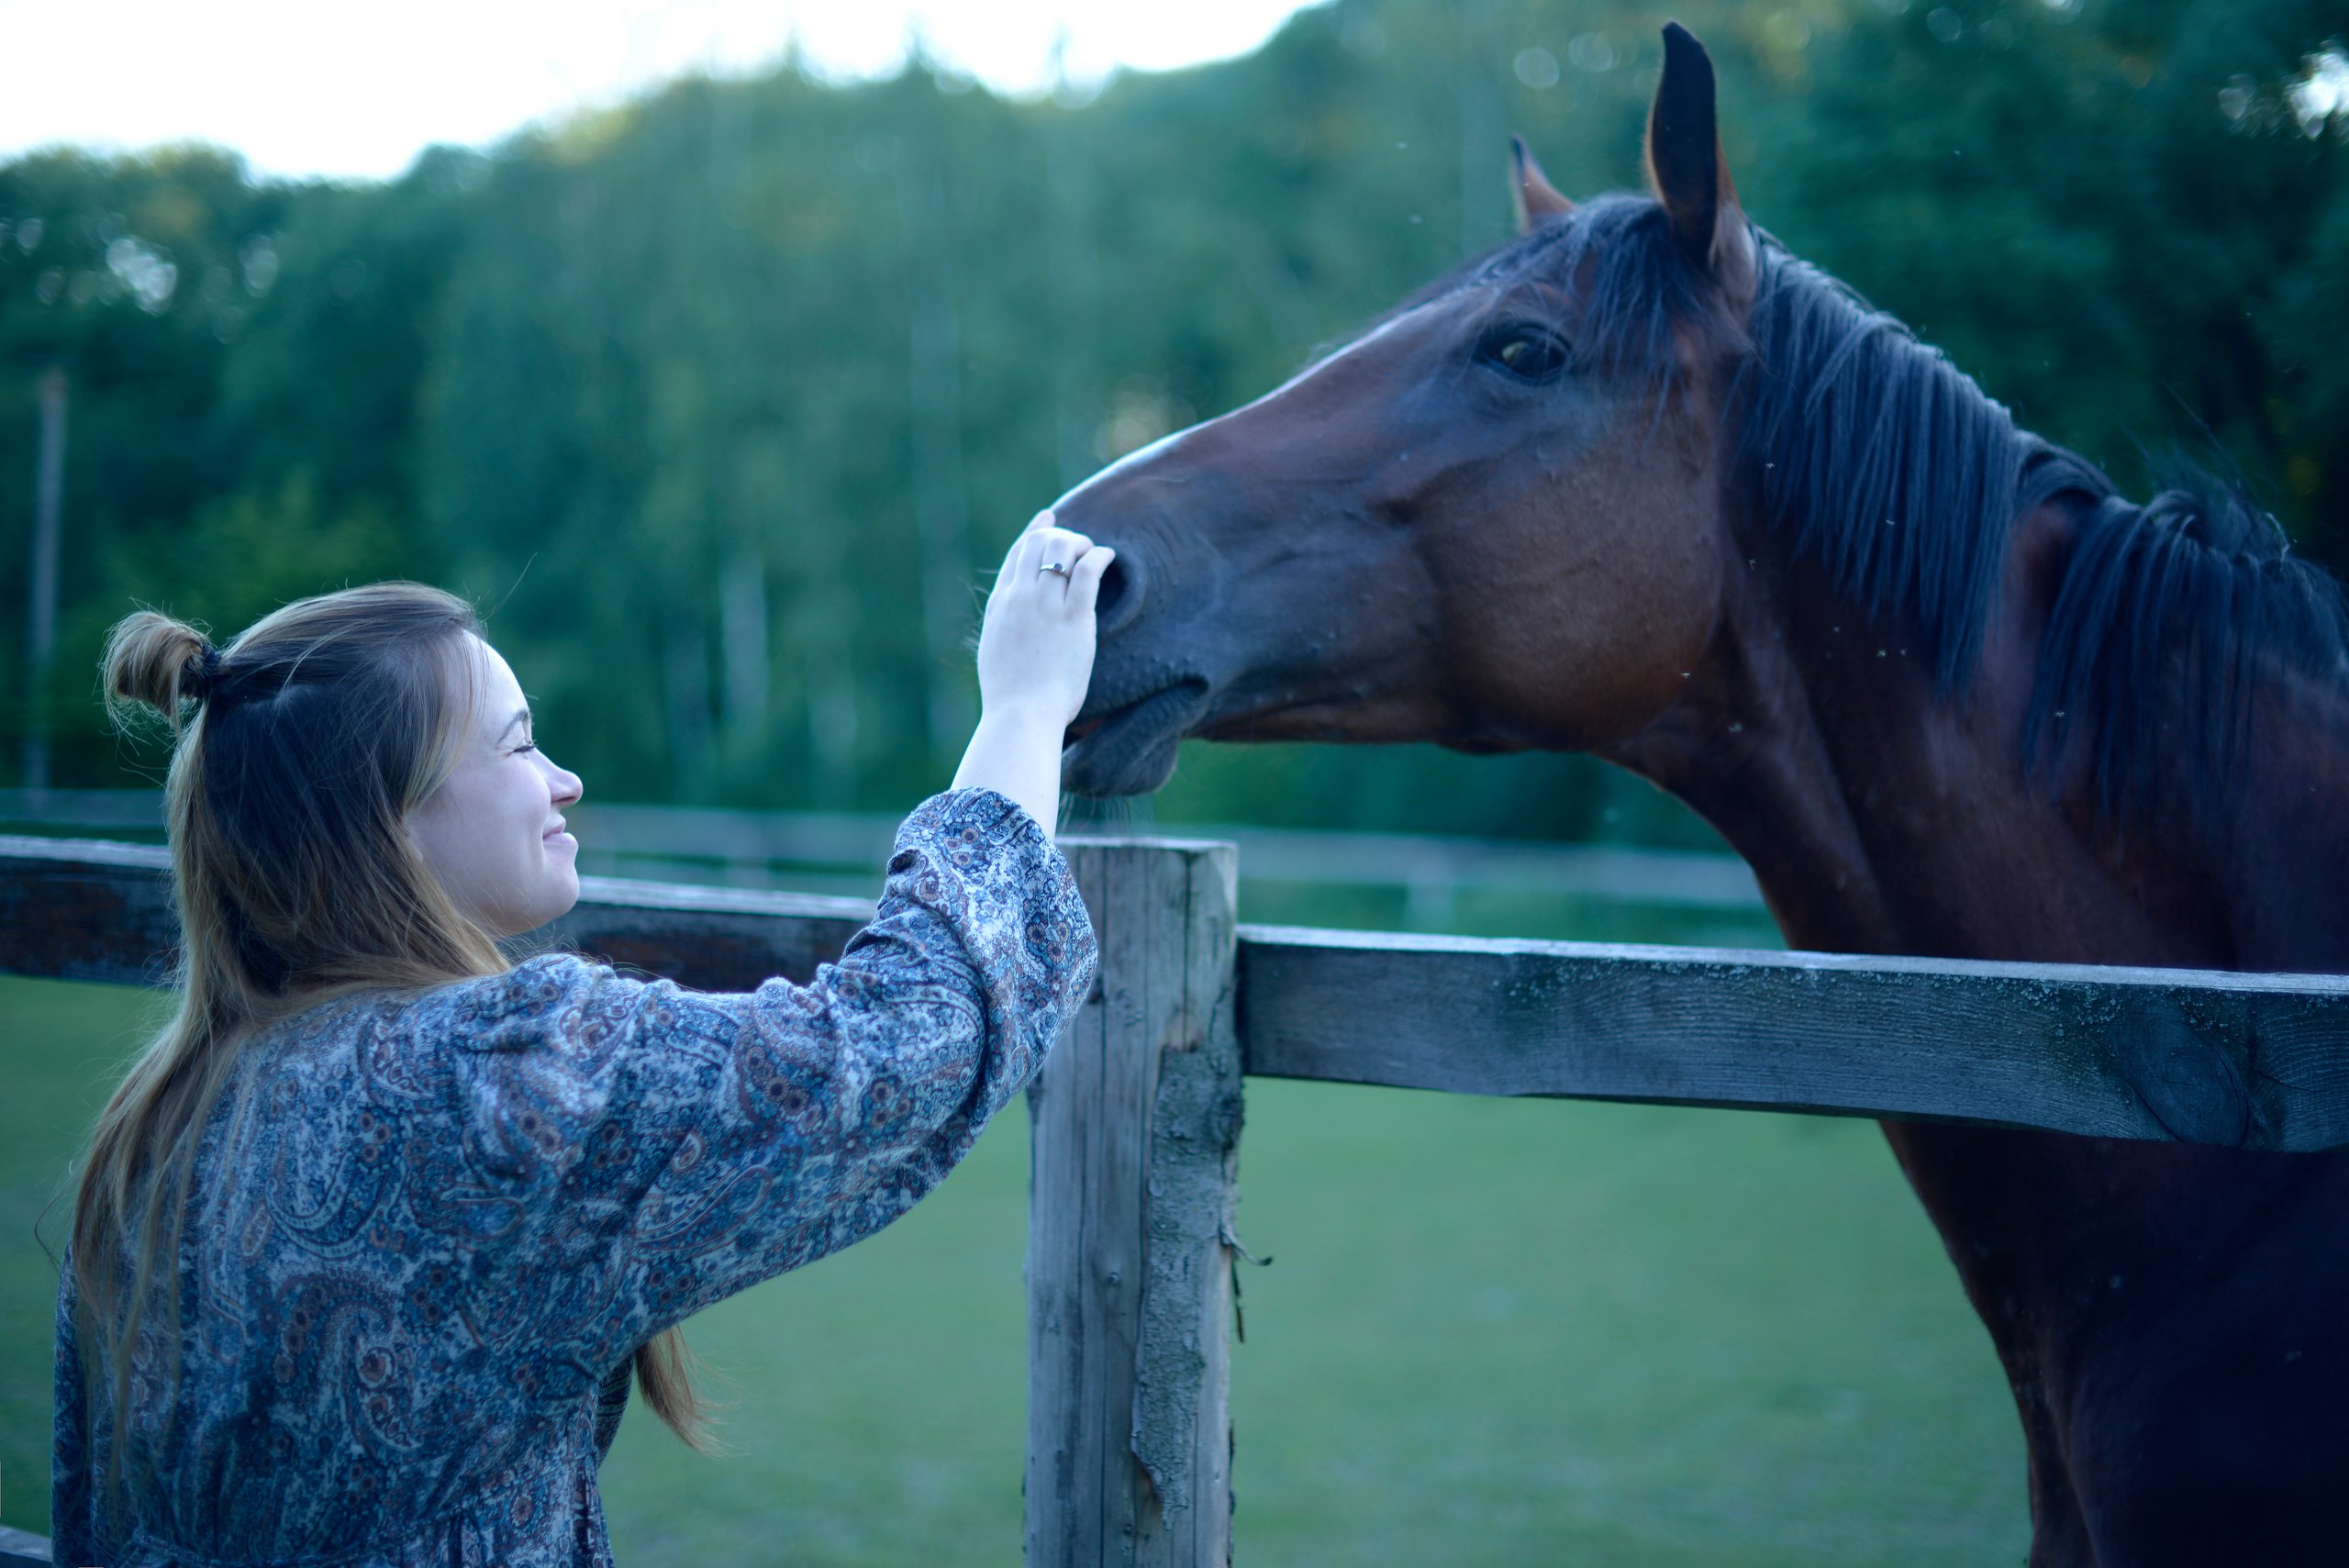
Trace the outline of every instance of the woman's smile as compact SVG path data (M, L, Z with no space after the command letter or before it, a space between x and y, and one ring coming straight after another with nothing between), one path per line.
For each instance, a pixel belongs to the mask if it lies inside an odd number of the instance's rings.
M470 735L447 779L408 816L409 831L417 850L459 909L496 937L534 929L567 911L577 898L576 850L563 810L582 798L581 780L548 758L533 734L529 706L509 666L495 649L468 633L466 668L473 690L450 693L472 716ZM522 847L527 817L537 820L540 852L535 862Z

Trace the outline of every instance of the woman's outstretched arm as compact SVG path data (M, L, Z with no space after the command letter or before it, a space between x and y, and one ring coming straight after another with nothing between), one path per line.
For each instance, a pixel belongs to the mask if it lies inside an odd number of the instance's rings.
M431 993L402 1018L397 1053L429 1056L441 1040L452 1072L444 1110L368 1108L378 1122L400 1118L392 1143L414 1144L412 1117L447 1118L426 1142L462 1151L442 1173L401 1184L424 1239L399 1261L447 1262L443 1317L495 1328L497 1348L535 1356L542 1377L597 1378L651 1335L725 1296L872 1234L936 1186L1034 1070L1087 993L1097 962L1093 934L1067 865L1026 811L994 791L972 787L927 801L901 828L877 917L805 986L773 979L748 995L706 995L628 978L570 955L545 955L501 975Z

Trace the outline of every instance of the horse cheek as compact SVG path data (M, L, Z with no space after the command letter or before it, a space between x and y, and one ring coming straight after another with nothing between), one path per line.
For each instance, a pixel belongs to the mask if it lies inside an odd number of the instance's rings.
M1513 595L1512 614L1485 622L1491 628L1486 665L1502 675L1521 724L1539 729L1542 745L1563 750L1591 750L1635 734L1685 695L1709 644L1720 614L1724 552L1702 508L1666 495L1642 500L1636 486L1607 485L1608 526L1586 533L1581 550L1555 552L1537 573L1538 591Z

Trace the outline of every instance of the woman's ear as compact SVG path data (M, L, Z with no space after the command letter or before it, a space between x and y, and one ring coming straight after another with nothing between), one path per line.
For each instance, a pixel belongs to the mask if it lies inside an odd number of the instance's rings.
M1705 48L1676 21L1664 26L1664 62L1648 124L1647 156L1651 182L1667 215L1675 245L1689 266L1710 280L1742 321L1753 299L1756 263L1751 230L1743 216L1717 135L1715 75Z

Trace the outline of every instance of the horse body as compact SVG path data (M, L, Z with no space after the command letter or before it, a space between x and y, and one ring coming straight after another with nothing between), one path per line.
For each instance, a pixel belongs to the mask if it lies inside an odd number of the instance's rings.
M1791 946L1977 959L2349 972L2349 814L2340 759L2349 755L2349 707L2304 693L2291 738L2254 755L2223 820L2208 835L2100 832L2087 804L2051 802L2021 779L2014 760L2054 575L2072 518L2055 503L2021 523L1970 702L1934 704L1930 672L1897 652L1809 570L1764 559L1726 595L1719 640L1692 674L1689 696L1610 755L1698 806L1753 864ZM2035 1564L2333 1561L2349 1532L2349 1155L2296 1156L1894 1121L1884 1131L1998 1349L2029 1441Z
M1524 236L1408 302L1370 333L1253 405L1171 438L1086 482L1055 510L1120 552L1100 601L1100 654L1063 776L1085 794L1137 794L1163 783L1180 739L1433 740L1467 750L1591 750L1690 802L1751 863L1790 945L1843 951L2262 970L2349 971L2349 662L2338 600L2238 508L2166 496L2141 515L2085 462L2023 435L1944 361L1746 225L1714 138L1710 65L1687 34L1671 28L1649 148L1657 196L1568 204L1520 151ZM2332 1561L2349 1526L2349 1153L2301 1156L1895 1122L1885 1130L2002 1357L2029 1443L2035 1564ZM2196 1125L2180 1133L2221 1145L2241 1130Z

